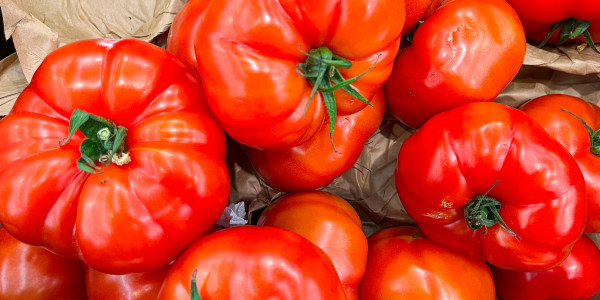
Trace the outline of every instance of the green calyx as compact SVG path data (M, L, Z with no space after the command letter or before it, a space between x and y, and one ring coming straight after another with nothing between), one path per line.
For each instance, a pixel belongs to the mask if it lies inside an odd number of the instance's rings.
M109 165L112 162L118 165L123 165L131 161L129 154L125 150L124 142L127 129L121 126L117 126L112 122L104 118L87 113L76 108L72 114L69 126L69 135L67 139L58 143L62 146L68 143L77 130L80 130L86 138L80 145L80 149L81 157L77 160L77 165L80 170L97 174L100 167L94 163L99 162L105 166Z
M197 270L194 270L191 279L190 298L192 300L202 300L200 296L198 291L196 282Z
M559 36L559 40L555 45L560 45L566 42L571 39L575 39L581 35L585 40L588 46L592 48L595 52L600 53L600 52L596 47L591 35L588 30L590 25L590 21L586 21L573 18L567 18L567 19L553 23L553 24L545 39L538 47L543 47L547 42L553 33L561 27L561 31Z
M581 122L582 122L588 131L588 132L590 139L590 152L596 156L600 156L600 129L596 131L593 130L583 119L568 110L562 109L561 110L570 114L576 118Z
M338 68L349 69L353 64L348 60L333 54L327 47L320 47L311 50L307 53L301 52L307 56L306 61L297 64L296 69L297 73L306 78L313 88L306 104L305 111L317 91L321 93L324 99L325 104L330 122L329 130L331 142L335 150L332 139L337 113L334 90L341 89L355 98L371 106L371 103L350 85L371 70L374 64L366 71L358 76L348 79L344 79Z
M464 209L465 219L468 227L474 230L478 230L481 229L482 234L487 234L487 228L497 224L504 230L517 238L522 239L512 230L511 230L503 220L498 211L501 209L501 203L492 197L488 196L488 195L491 190L498 182L496 182L485 194L476 196Z

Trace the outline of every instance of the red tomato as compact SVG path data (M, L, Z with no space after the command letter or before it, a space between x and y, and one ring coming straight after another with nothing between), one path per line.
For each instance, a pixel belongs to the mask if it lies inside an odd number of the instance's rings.
M24 299L33 300L77 300L86 299L86 292L83 266L80 262L55 255L44 249L25 244L12 237L4 228L0 228L0 299L7 300L20 300Z
M88 267L85 275L87 290L87 295L89 300L156 300L163 280L168 270L168 266L160 269L143 273L132 273L120 275L115 275L103 273Z
M548 133L565 147L576 160L583 174L586 184L588 214L585 232L600 232L600 140L592 141L591 137L600 127L600 107L579 98L566 95L553 94L534 99L519 108L542 126ZM591 127L592 133L586 128L586 124Z
M554 0L550 2L546 0L506 0L514 9L523 23L523 26L527 37L540 42L545 40L554 24L559 25L555 32L548 40L549 43L555 43L559 41L559 37L561 30L565 27L566 33L570 34L573 30L573 25L569 26L563 26L563 24L568 25L568 22L579 21L583 22L587 21L590 22L587 31L593 41L600 42L600 2L596 0ZM585 42L585 37L582 35L573 40L580 42ZM573 39L568 35L569 39L561 42L565 42Z
M387 109L402 122L414 128L422 126L425 121L440 112L468 103L493 101L496 97L516 75L522 64L525 56L526 42L522 26L513 9L502 0L447 0L415 32L412 44L401 52L395 60L393 71L384 87Z
M405 0L405 6L406 14L405 21L402 32L402 36L413 30L415 26L418 22L427 18L432 15L435 11L439 7L443 0Z
M357 299L356 287L364 273L368 250L367 239L362 230L362 223L357 213L347 201L331 193L319 191L302 192L287 194L274 202L262 213L258 221L259 226L273 226L290 230L306 238L325 251L333 263L344 287L347 300Z
M382 90L375 94L371 102L374 108L364 109L356 113L347 115L337 115L332 141L328 129L328 120L314 136L302 144L290 148L268 151L247 147L246 151L255 170L270 186L280 190L287 191L312 190L326 186L338 176L350 169L357 161L364 147L365 142L376 132L383 118L385 110Z
M358 288L359 298L372 300L405 299L440 300L449 299L495 300L494 284L490 270L482 260L475 260L438 245L425 237L417 227L400 226L381 230L369 237L368 242L369 251L366 272Z
M525 272L505 270L496 267L492 268L498 295L501 299L512 300L557 300L590 299L600 291L600 251L595 243L584 234L575 244L570 254L559 266L543 272Z
M298 146L312 137L324 122L327 114L333 121L337 114L352 114L364 109L371 109L363 101L371 99L389 76L400 41L400 36L405 17L404 0L312 0L255 1L237 0L216 1L204 0L193 0L188 2L173 22L167 48L185 62L205 83L208 103L226 132L240 143L263 150L282 149ZM367 73L350 86L365 98L361 100L338 88L333 94L324 90L335 80L336 66L327 64L322 60L331 54L342 77L348 79ZM317 84L316 74L322 71L326 79ZM314 84L319 90L309 102ZM321 52L325 46L330 52ZM310 52L313 58L306 56Z
M225 142L224 133L208 109L198 82L173 55L158 47L138 40L88 40L63 46L48 56L36 72L30 84L18 98L10 114L0 121L0 201L0 221L10 233L24 242L45 247L62 255L81 258L93 268L103 272L117 274L148 271L167 265L200 236L218 219L228 201L229 183L225 160ZM116 147L115 158L130 156L131 162L121 165L110 163L93 173L83 171L77 167L93 168L81 158L80 146L84 143L96 150L102 147L98 137L112 130L114 136L126 130L125 143L109 140ZM69 119L77 109L108 119L101 122L94 116L86 124L89 137L83 143L84 135L78 130L69 142L65 142L71 130Z
M502 104L491 102L478 102L465 105L435 116L406 140L399 151L395 177L396 187L404 208L429 238L442 245L478 259L486 259L489 263L503 268L527 271L538 271L554 267L564 260L583 231L586 217L585 183L576 161L563 147L523 112Z
M190 247L171 267L160 290L159 300L172 299L190 299L191 283L192 276L196 271L196 286L202 300L242 299L246 300L279 299L346 299L336 271L331 261L323 251L303 237L288 230L274 227L262 227L249 225L226 229L204 236Z

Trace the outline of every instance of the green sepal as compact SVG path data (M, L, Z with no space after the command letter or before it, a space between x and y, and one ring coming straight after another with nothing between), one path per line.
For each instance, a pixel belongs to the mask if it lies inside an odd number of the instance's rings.
M336 102L334 97L333 92L322 92L322 96L323 96L328 115L329 121L329 127L330 141L333 148L334 152L338 152L337 151L333 142L333 132L334 132L337 115L337 109Z
M489 192L495 187L498 181L496 181L491 188L482 195L477 196L465 206L464 211L465 218L467 225L470 229L477 230L481 229L482 234L487 234L488 228L497 224L504 230L510 234L520 239L522 238L508 227L508 226L498 212L501 208L501 203L492 197L488 196Z
M600 130L594 131L594 129L589 126L582 118L571 112L565 109L560 109L563 111L568 113L579 120L585 127L588 132L590 139L590 152L596 156L600 156Z
M197 270L194 270L192 275L191 278L191 285L190 292L191 300L202 300L199 294L197 287L196 278L197 274Z
M371 102L349 85L363 76L373 68L377 61L367 70L358 76L348 79L344 79L338 68L349 69L353 64L348 60L334 54L326 47L320 47L312 50L307 53L300 50L300 52L307 56L305 62L296 64L296 72L300 75L306 78L309 83L313 87L305 105L304 111L305 113L310 102L318 90L323 97L330 122L330 138L333 147L333 142L332 137L337 114L334 90L341 89L353 97L371 106Z
M81 156L77 161L77 165L80 170L91 173L100 173L95 170L101 169L94 162L101 161L105 166L109 164L116 153L125 151L124 143L127 130L121 126L117 126L112 122L104 118L76 109L72 113L69 125L69 134L67 139L59 142L60 146L67 144L79 129L85 137L79 148ZM100 137L100 133L103 133Z
M567 18L567 19L553 23L550 29L545 38L538 46L540 48L544 46L550 38L555 31L562 27L559 37L559 39L556 43L556 45L561 45L569 40L577 38L581 35L589 46L596 52L600 54L600 51L596 47L591 35L588 30L591 24L590 21L581 20L574 18Z

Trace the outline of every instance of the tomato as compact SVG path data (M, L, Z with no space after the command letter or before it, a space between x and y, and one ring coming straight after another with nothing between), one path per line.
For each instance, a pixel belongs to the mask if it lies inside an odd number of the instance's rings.
M542 126L548 133L565 147L576 160L583 174L586 183L588 215L585 232L600 232L600 140L592 140L595 131L600 130L600 107L577 97L557 94L553 94L535 98L519 108ZM591 133L585 125L590 126Z
M88 300L156 300L163 280L168 270L168 266L153 271L141 273L132 273L119 275L115 275L103 273L88 267L85 274Z
M200 236L218 219L228 201L229 183L225 160L225 140L224 133L208 109L198 82L173 55L158 47L138 40L100 40L72 43L58 49L47 57L36 72L29 86L22 92L9 115L0 121L0 183L0 221L11 234L26 243L43 246L62 255L81 259L93 268L106 273L119 274L149 271L167 265Z
M35 300L77 300L86 299L86 292L83 265L78 261L60 257L44 249L23 243L11 236L4 228L0 228L0 299L7 300L18 300L22 299Z
M275 299L345 299L340 280L331 261L324 252L305 238L293 232L281 228L246 225L226 229L204 236L191 246L181 257L176 260L168 272L160 291L158 300L173 299L190 299L191 279L195 273L197 291L201 299L206 300L245 299L243 300Z
M440 5L443 0L406 0L405 3L405 8L406 14L405 21L402 32L402 36L405 36L408 32L412 31L419 21L423 20L431 16Z
M337 114L352 114L364 109L373 109L366 104L389 76L399 46L405 11L403 0L324 0L314 1L306 0L260 1L230 0L223 1L193 0L188 2L174 20L166 48L182 59L204 82L208 102L218 120L228 134L242 144L263 150L283 149L297 146L311 138L328 118L335 121ZM333 92L329 89L331 84L360 76L358 80Z
M414 128L422 126L425 121L440 112L468 103L493 101L519 71L525 57L526 41L522 26L513 9L502 0L450 0L445 2L415 32L411 45L404 49L395 60L393 71L384 87L387 110L405 124Z
M470 258L438 245L425 237L417 227L405 226L399 226L380 230L368 238L369 251L366 272L358 288L360 299L376 300L381 299L434 299L439 300L448 299L472 299L476 300L495 299L494 284L490 270L483 261Z
M356 287L364 273L368 250L367 239L362 230L362 223L357 213L347 201L331 193L320 191L308 191L287 194L274 202L262 213L258 221L258 225L265 226L273 226L290 230L306 238L325 251L333 263L344 287L347 300L357 299Z
M492 268L498 295L503 299L518 300L522 299L533 300L551 300L591 299L600 289L600 248L588 237L584 234L575 244L569 256L558 266L549 270L540 272L525 272L505 270L496 267Z
M546 40L546 42L562 44L569 41L586 42L598 52L594 45L594 41L600 42L600 2L596 0L555 0L550 3L544 0L506 0L514 9L522 21L525 32L528 38L541 42ZM585 30L577 33L582 35L571 35L578 26ZM559 37L564 30L564 38Z
M497 267L527 271L537 271L554 267L564 260L583 231L586 219L585 182L576 162L566 149L523 112L503 104L491 102L476 102L459 107L431 118L426 124L405 140L400 149L395 174L395 181L398 194L405 209L429 238L442 245L478 259L484 259Z
M297 146L278 150L267 151L246 147L247 154L255 170L271 187L285 191L311 190L323 187L329 184L338 176L350 169L357 161L364 147L365 142L376 132L383 118L385 111L383 93L380 89L371 100L373 108L365 109L350 115L337 115L334 132L331 141L327 121L312 138Z

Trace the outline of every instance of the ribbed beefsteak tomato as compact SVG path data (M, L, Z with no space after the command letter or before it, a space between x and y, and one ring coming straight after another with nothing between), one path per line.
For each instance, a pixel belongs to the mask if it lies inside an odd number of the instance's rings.
M156 46L137 40L99 40L75 42L59 48L48 56L37 70L29 85L18 98L11 111L0 123L0 221L10 233L24 242L45 247L62 255L81 258L93 268L103 272L117 274L147 271L167 265L189 245L199 237L218 219L228 202L229 183L225 160L225 135L209 110L198 81L175 56Z

